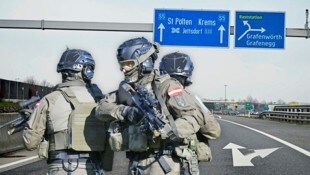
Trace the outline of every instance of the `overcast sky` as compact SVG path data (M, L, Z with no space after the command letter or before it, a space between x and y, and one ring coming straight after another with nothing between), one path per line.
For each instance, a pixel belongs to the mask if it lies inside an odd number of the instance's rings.
M194 63L194 72L193 79L194 83L189 90L204 98L211 99L224 99L224 85L227 85L227 99L244 99L249 95L261 101L275 101L282 99L287 102L293 101L310 102L310 61L310 39L289 37L285 39L285 49L248 49L234 48L234 36L230 35L230 48L192 47L161 47L160 57L170 52L179 51L190 55ZM0 29L0 55L1 59L0 68L0 78L23 81L26 77L33 76L39 81L46 80L54 85L61 82L60 75L56 73L56 66L63 51L68 47L88 50L93 56L96 62L95 76L93 82L98 84L105 94L117 88L119 82L123 77L116 59L116 49L124 41L136 37L144 36L152 41L153 33L108 32L68 31L5 29ZM310 0L298 0L294 1L288 0L275 1L265 0L240 0L236 1L218 0L134 0L127 1L122 0L69 0L1 0L0 11L0 19L54 20L69 21L116 22L141 23L153 23L154 8L202 10L230 10L230 25L234 27L235 11L249 11L286 12L286 28L303 28L305 23L305 9L310 7Z

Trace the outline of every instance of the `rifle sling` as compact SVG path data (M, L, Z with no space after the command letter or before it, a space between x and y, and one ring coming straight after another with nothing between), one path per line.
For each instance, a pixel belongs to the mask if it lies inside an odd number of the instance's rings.
M172 130L174 134L177 138L174 139L180 138L179 137L178 132L173 118L168 109L162 97L159 92L157 87L154 81L152 81L152 88L154 89L155 93L156 96L161 106L161 108L163 111L165 115L168 119Z

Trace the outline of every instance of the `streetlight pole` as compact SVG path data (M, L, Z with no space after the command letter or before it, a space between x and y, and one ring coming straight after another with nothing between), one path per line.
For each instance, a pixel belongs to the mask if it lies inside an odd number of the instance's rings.
M18 99L18 82L16 81L17 86L16 91L17 89L16 96L17 101Z
M226 109L226 99L227 101L226 96L226 87L229 85L224 85L225 87L225 97L224 102L225 100L224 109Z
M19 78L14 79L16 80L17 87L16 98L18 101L18 91L19 93L18 88L18 82Z
M10 99L10 92L11 94L10 89L11 87L10 86L11 82L10 84L11 81L9 81L8 84L9 84L8 93L8 99Z
M22 87L22 94L24 100L24 87Z

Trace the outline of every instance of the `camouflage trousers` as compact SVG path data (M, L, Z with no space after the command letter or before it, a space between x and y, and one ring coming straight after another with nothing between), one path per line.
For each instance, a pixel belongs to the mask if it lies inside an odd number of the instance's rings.
M55 162L48 164L48 175L104 175L104 171L102 170L98 164L93 163L90 161L78 161L74 160L76 161L66 162L64 160L64 163L58 162L60 161L53 163Z

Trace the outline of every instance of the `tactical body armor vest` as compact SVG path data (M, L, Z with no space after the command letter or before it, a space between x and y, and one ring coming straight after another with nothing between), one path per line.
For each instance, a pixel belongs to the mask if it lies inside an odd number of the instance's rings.
M138 125L130 125L128 131L129 139L128 143L130 152L126 156L132 161L136 161L136 160L149 158L155 155L158 156L156 159L165 173L169 173L171 170L170 166L163 157L163 155L167 155L171 156L174 151L178 157L182 158L182 163L184 160L184 165L188 163L190 168L191 175L199 175L198 162L196 153L197 147L195 133L192 137L183 139L176 137L164 137L166 138L157 137L152 140L148 139L150 132L145 133L138 130L141 128L138 123ZM177 81L178 80L171 80L168 75L160 76L154 76L150 75L150 78L143 82L139 82L139 84L144 86L150 94L154 95L160 104L160 109L163 114L160 119L165 123L169 124L171 129L170 132L173 128L177 129L175 125L173 117L170 113L166 105L168 98L170 85ZM118 93L118 102L122 104L128 105L132 105L132 101L130 99L122 90L123 89L128 90L125 88L119 88ZM189 105L187 107L183 98L182 104L178 104L180 110L185 109L191 109ZM133 163L131 169L135 169L135 163ZM178 131L173 131L174 134L178 136ZM182 116L175 116L176 118ZM168 119L170 115L171 119ZM150 164L145 166L151 166Z
M105 125L104 123L95 118L95 108L97 105L95 101L91 102L80 102L77 98L73 91L69 86L65 86L57 89L63 96L67 102L71 104L72 111L69 116L68 121L68 125L66 130L55 133L49 137L50 145L56 147L52 150L72 149L76 151L104 151L105 147L106 134ZM93 96L97 96L96 90Z
M153 138L153 140L148 139L153 136L147 135L152 133L148 133L141 131L141 127L138 123L138 125L129 125L128 130L128 149L131 151L137 152L141 152L149 150L150 148L156 150L160 148L161 142L163 142L164 141L159 138ZM120 83L120 87L118 90L118 102L122 104L131 106L134 104L132 100L132 97L127 93L124 91L135 91L132 87L128 85L127 86L121 85L124 83ZM154 74L151 74L151 75L140 81L138 84L143 86L148 92L151 95L155 98L155 95L152 88L152 81L154 81ZM166 118L160 118L162 121L167 122ZM155 77L158 79L162 79L162 77ZM125 87L127 88L121 88L121 86Z

